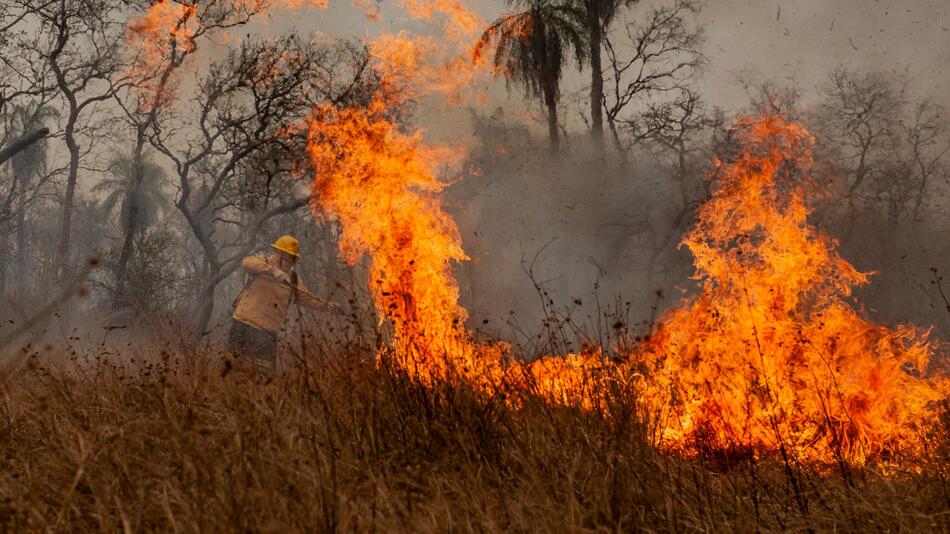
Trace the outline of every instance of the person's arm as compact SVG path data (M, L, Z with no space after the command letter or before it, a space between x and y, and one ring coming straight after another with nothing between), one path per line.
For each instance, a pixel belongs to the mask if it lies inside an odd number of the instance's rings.
M274 278L283 283L289 283L290 279L288 275L276 267L269 264L266 259L260 256L249 256L243 260L242 265L245 271L250 274L258 275L265 274Z
M249 256L244 258L242 265L245 271L250 274L271 274L271 267L262 256Z

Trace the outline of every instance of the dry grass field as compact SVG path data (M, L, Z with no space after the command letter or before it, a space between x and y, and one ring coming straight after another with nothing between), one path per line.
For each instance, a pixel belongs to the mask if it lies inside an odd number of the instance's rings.
M569 532L583 531L744 532L760 531L945 532L950 530L950 488L947 478L948 439L936 437L932 458L922 460L922 472L882 476L875 470L857 467L825 474L780 461L710 455L692 460L661 454L648 444L646 425L635 417L609 419L598 413L552 407L529 395L515 403L476 398L469 389L445 384L424 388L358 354L342 350L334 358L320 357L269 378L240 371L212 356L179 352L169 346L125 351L95 360L84 356L32 358L16 375L5 378L0 393L0 519L5 531L381 531L514 531ZM635 399L611 395L612 413L634 413Z

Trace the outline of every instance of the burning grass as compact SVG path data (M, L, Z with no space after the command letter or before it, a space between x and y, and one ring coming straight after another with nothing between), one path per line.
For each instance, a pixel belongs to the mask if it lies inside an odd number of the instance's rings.
M352 530L510 530L555 531L641 529L664 531L762 531L807 529L945 531L950 527L950 493L935 451L921 460L921 470L884 477L870 468L822 474L801 465L743 455L684 458L662 454L650 444L648 422L637 416L637 397L606 384L601 392L608 412L559 407L521 390L517 409L497 396L486 397L470 387L436 380L424 386L362 349L321 356L313 348L306 365L269 379L224 370L218 361L169 349L145 356L138 346L117 357L152 358L123 369L101 360L81 363L79 357L51 368L37 364L4 383L0 408L0 519L9 530ZM947 460L946 434L936 442Z
M386 115L387 103L381 96L366 110L315 109L310 121L309 148L314 170L314 214L341 225L340 254L353 265L365 255L371 260L369 281L378 314L393 325L392 345L397 365L421 383L456 379L489 396L500 389L526 390L559 404L577 403L587 409L605 409L590 384L609 383L636 393L658 421L659 442L665 449L700 454L706 449L737 450L829 466L839 463L888 465L896 470L895 459L918 456L928 446L921 432L950 393L950 378L931 369L935 346L926 333L909 325L894 328L872 323L856 311L851 298L851 287L867 283L867 278L837 253L837 242L808 223L809 200L820 193L810 179L812 136L800 125L778 116L743 117L731 129L733 154L715 162L713 193L697 212L697 221L682 242L692 252L702 293L665 313L648 341L634 345L618 362L607 363L601 354L612 349L602 344L580 354L550 355L530 366L523 366L501 346L478 343L464 327L468 312L460 305L451 263L466 260L457 225L440 207L438 167L452 162L452 152L423 146L420 135L406 136Z

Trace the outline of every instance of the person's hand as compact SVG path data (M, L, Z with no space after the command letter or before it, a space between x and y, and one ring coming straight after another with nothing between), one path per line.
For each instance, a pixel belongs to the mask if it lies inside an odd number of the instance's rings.
M277 268L271 268L271 275L280 283L289 285L291 282L290 276L283 271Z

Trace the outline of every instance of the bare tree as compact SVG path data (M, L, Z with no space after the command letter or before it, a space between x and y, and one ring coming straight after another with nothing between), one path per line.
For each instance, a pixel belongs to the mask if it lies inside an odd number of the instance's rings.
M905 105L906 79L902 76L896 76L878 72L859 74L839 67L830 74L828 82L823 89L824 99L819 108L820 131L829 145L840 151L840 156L845 163L842 172L846 177L847 197L852 198L882 162L875 157L882 153L890 137L894 135L899 127L898 120Z
M622 155L625 150L617 128L623 110L638 98L679 89L703 67L705 60L700 51L704 38L702 28L694 27L687 18L699 11L698 5L691 0L676 0L673 5L656 7L639 23L629 23L624 26L625 40L616 44L608 33L604 38L609 66L608 90L604 92L603 109L617 149Z
M881 209L892 223L905 219L921 221L928 200L934 198L936 178L947 176L948 167L946 158L950 145L943 122L941 108L928 99L906 107L903 114L896 118L896 126L890 134L884 138L870 158L874 163L869 172L865 188L871 206Z
M710 160L717 143L717 137L725 128L725 115L719 107L710 109L697 92L684 87L675 99L669 102L651 104L645 112L625 123L632 135L634 142L650 150L654 157L662 163L678 186L682 211L687 213L701 198L693 192L702 181L703 170Z
M300 123L317 101L348 105L371 74L365 49L309 42L291 35L268 41L247 38L223 60L212 64L199 84L198 94L174 114L161 117L155 121L150 136L151 143L172 162L179 183L176 205L201 250L201 288L196 305L195 323L198 332L206 331L214 310L216 287L239 268L242 259L259 243L258 236L270 219L306 207L309 193L288 187L295 183L287 178L297 169L306 169L305 131L287 127ZM241 184L259 178L269 187L259 187L253 205L240 203ZM336 55L338 64L347 69L330 73L324 69ZM269 168L261 163L266 160L283 162L281 166Z
M709 195L710 181L703 179L714 155L720 152L727 139L726 118L721 109L708 106L698 93L684 87L672 101L651 103L644 112L621 123L620 127L629 133L634 145L646 151L662 168L662 174L672 180L674 193L679 199L672 199L659 210L659 220L651 222L652 217L646 215L636 232L631 232L629 239L637 239L636 247L645 251L648 259L648 279L653 283L654 269L665 257L674 265L675 250L683 232L692 221L696 209Z
M172 20L166 21L166 27L157 27L147 23L147 17L130 25L130 43L132 50L130 61L131 83L115 95L115 99L133 136L131 155L131 171L126 203L129 213L124 222L122 242L115 269L115 285L113 307L118 308L125 303L126 272L135 242L136 230L134 223L138 218L140 192L146 175L147 164L145 150L149 134L155 123L172 103L179 88L180 72L187 59L198 51L199 41L218 32L246 24L265 7L260 1L237 5L231 2L214 0L206 2L184 2Z
M879 152L875 156L876 162L869 172L865 188L870 207L883 210L883 214L890 223L888 227L893 229L898 222L910 215L917 186L914 179L914 169L903 139L895 134L886 138Z
M902 132L907 144L913 175L916 179L915 195L912 213L914 220L920 220L926 200L936 178L947 177L950 173L950 164L947 160L947 155L950 150L950 140L946 123L947 117L944 109L931 100L924 100L913 106L913 117L909 121L902 123Z
M801 122L805 120L802 103L803 96L794 79L788 84L779 84L771 80L753 81L748 79L740 78L739 82L743 85L749 97L752 112L759 115L779 115L789 120Z
M48 64L52 77L51 85L63 102L63 137L69 156L69 162L63 199L57 260L60 277L65 279L71 264L71 240L73 211L81 160L91 149L109 118L109 114L99 105L109 100L131 80L123 71L123 50L126 28L119 15L123 7L122 0L19 0L31 19L36 21L37 29L34 38L23 41L23 48L30 48L42 62Z

